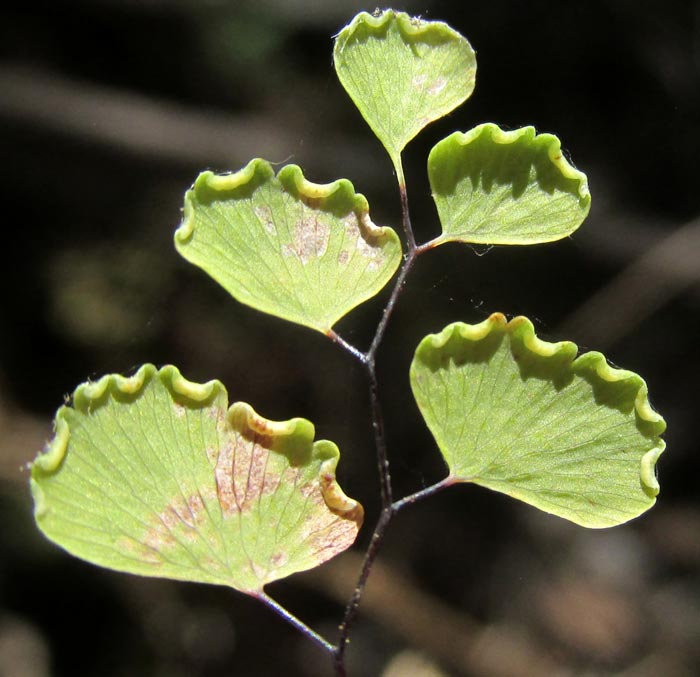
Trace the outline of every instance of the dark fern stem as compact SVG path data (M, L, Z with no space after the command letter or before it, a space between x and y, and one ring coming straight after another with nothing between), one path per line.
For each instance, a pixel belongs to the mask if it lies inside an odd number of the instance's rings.
M364 353L346 341L332 330L328 333L329 338L346 350L365 367L367 374L381 496L381 511L373 531L353 593L346 607L340 627L338 642L332 652L334 669L337 677L346 677L345 656L352 626L356 618L362 596L374 562L380 550L388 526L394 514L407 505L435 493L449 484L447 479L395 502L393 500L390 466L387 450L379 388L375 366L376 355L383 339L394 309L404 288L407 277L419 255L432 248L433 242L416 245L410 217L406 187L401 177L399 184L403 226L407 250L389 299L384 308L369 349Z

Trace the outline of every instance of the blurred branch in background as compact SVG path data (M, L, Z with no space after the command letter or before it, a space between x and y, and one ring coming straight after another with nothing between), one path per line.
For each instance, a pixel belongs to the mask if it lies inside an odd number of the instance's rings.
M374 565L371 578L363 598L362 611L389 632L396 634L409 645L419 648L460 674L473 674L485 677L531 677L562 674L562 669L543 647L539 647L523 633L504 624L483 625L462 612L452 608L441 600L421 590L416 581L410 580L394 567L379 559ZM310 581L342 605L348 598L362 561L361 553L347 552L341 557L318 569Z
M39 451L43 448L51 433L51 423L44 418L28 414L12 405L5 396L2 390L2 385L0 381L0 482L10 482L15 483L24 482L28 477L28 473L24 471L25 464L34 459Z
M567 318L559 329L561 334L576 336L582 343L604 350L625 336L634 332L638 325L675 297L690 289L700 292L700 219L696 219L666 236L658 237L652 245L645 245L644 240L623 231L615 246L614 233L620 234L621 227L600 229L606 233L604 246L624 258L632 258L632 262L607 284L593 295Z
M358 0L73 0L45 8L16 5L5 15L0 72L6 205L22 208L21 219L8 219L3 365L0 386L0 498L5 498L0 545L0 674L18 675L24 646L37 658L34 676L152 674L175 676L246 674L322 675L327 664L302 658L302 638L248 602L215 589L101 574L48 547L31 525L25 466L51 435L50 416L66 391L92 373L127 370L139 360L184 362L294 414L301 408L329 434L343 430L344 470L369 495L375 473L362 434L351 435L363 396L310 348L309 369L299 360L307 339L266 324L177 268L174 254L164 255L187 182L199 169L235 170L253 157L300 163L316 182L346 176L367 194L376 216L395 196L389 162L335 82L330 59L331 36L359 9L374 9ZM612 533L567 531L551 542L541 523L528 530L496 501L465 503L465 513L417 511L413 544L407 530L376 565L352 646L362 675L420 675L406 645L440 664L430 675L577 675L689 677L700 673L699 528L694 398L700 265L700 224L693 168L697 160L699 8L680 2L520 3L444 3L409 0L400 9L458 25L474 41L482 74L473 102L409 147L407 170L417 182L411 194L422 224L436 220L424 173L426 153L440 134L490 119L512 126L529 123L560 133L591 180L595 211L571 243L526 253L536 262L520 264L519 251L478 260L454 253L468 286L432 288L443 273L415 280L426 301L395 330L398 355L418 328L480 312L470 297L485 298L488 308L521 312L529 303L550 327L564 311L571 314L551 333L595 350L614 347L623 366L639 365L669 421L669 450L663 459L663 499L648 518ZM349 553L304 578L281 584L311 623L333 630L359 566L357 554ZM406 363L387 351L382 379L396 403L396 476L421 477L424 452L404 392ZM594 556L621 571L617 579L579 568ZM433 539L436 517L451 536L446 559ZM553 262L565 256L566 280ZM527 54L527 79L516 68ZM259 367L244 373L238 366L244 360ZM442 293L456 301L439 306Z
M0 118L53 133L108 146L140 156L185 166L210 167L220 170L235 170L256 156L280 163L290 160L290 151L300 147L299 133L281 124L279 115L257 113L246 115L205 110L69 78L59 74L25 67L0 65ZM370 181L381 175L383 167L372 161L370 139L365 143L317 127L314 131L314 144L331 146L335 152L314 155L318 168L332 178L339 170L338 156L343 158L343 174L363 176L365 181Z

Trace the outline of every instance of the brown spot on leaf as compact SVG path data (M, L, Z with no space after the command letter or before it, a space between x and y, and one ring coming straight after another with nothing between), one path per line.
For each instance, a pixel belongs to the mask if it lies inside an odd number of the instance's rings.
M283 474L282 481L285 483L296 483L298 477L300 473L300 469L292 466L286 468Z
M270 449L273 442L273 431L268 421L260 417L253 417L249 415L247 425L237 432L245 439L250 442L264 447Z
M217 422L226 420L225 411L219 406L211 406L213 407L208 407L205 411L207 418L217 421Z
M162 556L158 552L150 548L146 548L142 550L140 555L141 559L150 564L155 566L162 565L163 561Z
M443 90L447 83L447 81L444 77L440 77L427 88L427 92L432 95L437 95Z
M162 565L164 561L160 551L130 537L124 536L118 539L116 543L117 549L121 552L127 552L144 562L151 565L156 566Z
M304 498L308 498L318 487L317 483L313 482L306 482L299 489L301 494Z
M349 259L349 252L346 250L341 250L338 255L338 263L341 265L346 265Z
M343 223L345 231L345 239L348 247L355 250L362 257L369 260L367 264L367 269L371 271L379 268L385 262L385 255L382 249L378 245L378 236L380 229L372 223L367 213L358 214L353 211L343 219Z
M320 197L313 197L306 195L302 193L299 197L304 204L313 210L319 209L324 203L324 199Z
M317 482L302 485L302 493L307 492L308 500L304 517L300 532L300 540L305 541L310 548L313 556L318 563L322 563L348 548L354 541L364 518L364 511L358 503L347 498L338 487L333 473L323 472ZM342 499L337 496L342 495Z
M324 503L322 495L319 491L315 496L313 512L308 512L300 530L299 540L307 542L314 558L319 563L324 562L348 548L355 541L359 528L358 522L352 517L341 516L327 509Z
M226 570L222 563L218 560L211 557L204 557L200 559L200 566L210 571L214 571L220 573L226 572Z
M222 511L225 516L229 516L235 513L239 509L234 491L233 480L233 469L234 447L232 442L220 447L215 468L215 480L217 488L217 495Z
M274 568L278 568L284 565L288 560L287 554L283 552L278 552L272 556L270 560L271 564Z
M420 91L424 89L425 84L427 80L427 76L423 74L419 75L413 76L411 84L414 88Z
M319 561L325 561L344 551L353 544L356 538L358 530L358 525L352 520L335 516L334 520L328 520L326 524L311 537L309 542Z
M194 519L196 523L200 523L203 515L206 511L202 497L199 493L191 495L188 499L187 504L190 514Z
M215 477L218 499L225 517L229 517L241 512L249 511L255 502L262 496L274 493L278 488L280 481L279 473L272 468L268 468L270 455L276 452L270 452L271 437L258 434L248 429L246 434L238 432L236 437L220 451L215 468Z
M320 258L326 253L330 237L330 224L317 214L305 214L294 226L293 240L292 244L283 246L283 256L297 256L305 266L312 258Z
M254 208L254 212L267 233L271 235L276 235L276 229L273 218L271 208L266 205L259 205Z
M206 517L206 509L202 497L198 492L186 498L182 497L177 497L159 513L153 522L153 526L146 533L143 543L146 547L158 551L175 546L180 537L191 540L198 536L198 527Z
M260 566L260 565L253 561L251 564L251 568L254 574L260 581L264 581L267 573L266 569Z
M268 495L272 494L276 491L280 484L281 478L278 473L266 472L263 478L263 482L261 491L263 495Z

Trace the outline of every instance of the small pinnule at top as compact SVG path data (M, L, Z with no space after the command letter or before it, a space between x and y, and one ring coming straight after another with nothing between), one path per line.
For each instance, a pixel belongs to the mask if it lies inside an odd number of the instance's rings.
M430 123L446 115L466 100L474 91L476 71L475 52L465 38L443 22L423 20L391 9L373 14L361 12L336 37L334 49L334 64L339 80L369 125L386 149L402 181L400 154L409 141Z

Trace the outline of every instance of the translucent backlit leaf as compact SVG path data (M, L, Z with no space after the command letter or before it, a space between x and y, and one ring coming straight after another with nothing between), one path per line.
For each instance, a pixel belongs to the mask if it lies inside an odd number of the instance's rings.
M277 176L267 161L255 159L240 171L224 176L205 171L186 194L183 221L175 234L175 244L181 255L207 272L239 301L267 313L325 332L354 307L377 294L393 275L401 260L401 243L393 229L375 226L370 219L367 201L347 180L341 179L326 185L313 184L305 179L299 167L292 165L284 166Z
M659 489L654 466L665 445L660 438L666 422L649 405L646 383L635 373L610 367L602 354L593 351L576 357L578 347L570 342L548 343L537 338L530 320L520 316L508 322L502 314L495 314L480 324L451 323L441 333L425 337L418 347L411 368L411 384L417 404L446 461L453 482L472 482L508 495L586 527L608 527L630 520L652 507Z
M337 36L334 49L334 63L339 80L396 165L400 153L409 141L429 123L442 117L464 102L471 94L475 86L476 61L474 52L465 38L442 22L422 20L394 10L387 10L375 15L361 12Z
M146 364L131 379L113 374L76 388L71 406L63 406L56 415L54 439L34 463L30 473L36 521L46 536L69 552L93 563L129 573L226 585L256 596L266 584L295 572L312 568L351 546L364 517L362 507L344 494L334 479L340 452L331 441L313 441L314 426L302 418L278 423L264 419L245 403L235 403L227 410L227 392L218 380L199 385L185 380L174 366L157 369Z
M443 232L437 242L457 241L487 244L525 245L554 241L568 236L579 227L590 210L590 198L586 175L572 167L562 154L560 141L551 134L536 134L532 126L505 132L493 123L485 123L465 133L456 132L438 143L432 150L428 160L428 173Z

